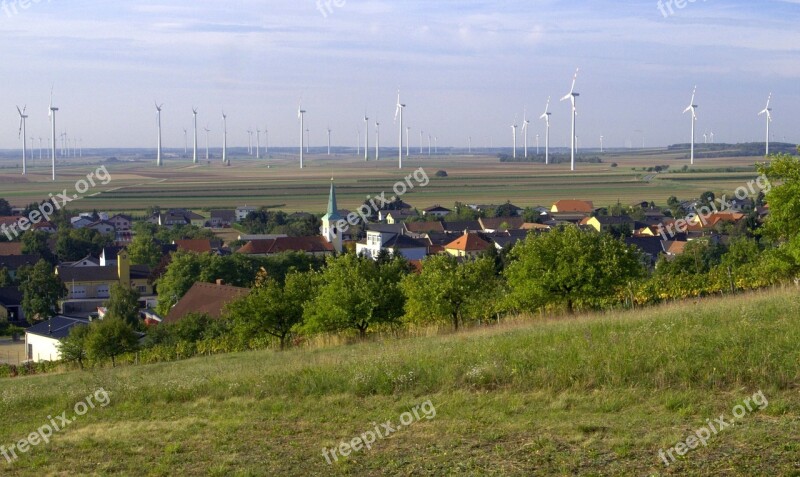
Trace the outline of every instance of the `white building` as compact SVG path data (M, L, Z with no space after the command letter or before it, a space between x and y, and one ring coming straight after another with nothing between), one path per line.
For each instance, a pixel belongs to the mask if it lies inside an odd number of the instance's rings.
M25 335L26 354L27 360L35 362L60 360L61 356L58 347L59 342L68 336L71 329L75 326L87 326L89 322L85 319L60 316L56 316L37 324L27 329Z
M367 238L356 244L356 250L357 254L366 256L373 259L377 259L382 250L386 250L392 257L396 252L408 260L423 260L427 255L427 247L423 242L401 234L384 231L375 230L371 230L367 232Z

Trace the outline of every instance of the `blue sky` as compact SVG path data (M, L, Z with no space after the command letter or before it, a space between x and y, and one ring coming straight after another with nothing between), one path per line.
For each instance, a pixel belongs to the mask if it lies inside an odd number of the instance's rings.
M248 129L270 129L270 145L287 146L298 144L297 105L302 97L313 145L323 145L325 127L331 126L334 145L354 146L366 110L371 118L370 133L374 142L374 117L382 123L382 145L397 145L397 127L393 123L396 89L401 89L413 146L418 146L420 129L438 136L439 144L465 147L470 135L475 146L511 146L511 123L522 122L525 107L531 120L530 144L545 128L540 116L548 97L552 95L552 145L564 146L569 135L569 105L558 101L568 91L575 68L580 66L578 134L582 147L598 146L601 133L609 147L641 142L642 130L648 146L688 142L689 118L681 113L688 104L694 84L698 86L698 132L713 131L717 142L763 141L764 123L757 115L772 91L775 139L800 140L794 125L800 101L800 0L748 1L696 0L664 17L655 1L457 0L419 1L341 0L322 15L315 0L269 1L150 1L134 2L34 0L26 7L0 0L0 34L2 38L0 105L0 148L18 148L16 104L28 106L28 136L48 136L47 103L54 83L59 126L88 147L155 147L155 100L165 103L163 121L166 147L183 147L183 128L191 128L191 105L200 107L199 127L210 126L212 146L221 143L221 110L228 114L229 142L246 146Z

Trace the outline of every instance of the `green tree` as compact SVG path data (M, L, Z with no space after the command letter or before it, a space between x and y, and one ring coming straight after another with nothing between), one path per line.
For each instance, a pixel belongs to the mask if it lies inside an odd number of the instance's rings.
M50 248L48 242L50 235L45 232L36 230L30 230L21 235L21 248L23 254L39 255L41 257L51 263L55 263L55 257Z
M135 236L130 244L127 248L132 265L133 264L150 266L151 268L157 266L162 257L161 248L154 238L152 234L141 234Z
M449 321L455 330L469 318L484 318L492 314L499 283L495 274L495 263L491 258L487 257L461 264L451 255L437 255L425 258L421 274L407 275L401 284L406 298L405 312L407 320L424 323L442 321Z
M77 362L80 368L84 369L84 362L88 355L88 347L89 326L78 325L71 328L68 336L57 345L63 361L70 362Z
M101 361L105 359L111 359L113 368L115 365L115 360L117 356L133 351L137 348L138 336L132 327L121 319L112 317L91 324L87 340L87 346L88 356L94 361Z
M379 324L392 324L398 322L404 306L404 297L399 287L399 283L408 270L406 261L399 257L384 265L379 265L370 259L352 254L346 254L336 257L330 257L319 279L321 284L315 297L306 305L304 315L306 322L304 328L306 332L335 332L349 330L357 330L361 337L365 337L368 327Z
M11 206L7 200L3 198L0 198L0 216L11 216L12 214L12 210Z
M42 258L34 267L21 269L19 278L20 290L23 294L22 307L24 313L30 323L34 324L39 321L47 319L57 314L59 300L67 295L67 289L61 280L55 275L53 267Z
M129 286L126 286L119 283L114 283L111 288L109 299L106 304L108 316L112 318L117 318L122 320L137 330L141 324L139 317L139 306L138 302L140 297L138 291Z
M509 285L508 304L514 310L533 311L546 307L564 307L571 314L576 307L585 308L598 307L613 302L629 284L645 275L641 254L635 247L629 246L607 234L600 234L583 231L575 227L562 227L546 234L529 236L525 241L518 244L511 251L511 261L506 270L505 276Z
M781 241L789 240L800 234L800 158L784 154L771 156L771 162L759 165L758 170L769 181L764 183L766 192L765 199L771 209L763 230L768 237Z
M56 251L58 258L62 261L76 261L82 259L88 255L99 256L103 248L113 244L113 239L92 229L83 228L81 229L63 229L58 232L56 243Z
M2 267L0 270L0 288L13 286L13 280L7 267Z
M233 323L233 330L242 340L265 334L278 338L281 349L285 349L294 330L303 322L304 306L314 295L318 283L317 274L313 272L294 272L287 275L283 284L271 278L267 278L247 296L235 301L228 305L226 315Z

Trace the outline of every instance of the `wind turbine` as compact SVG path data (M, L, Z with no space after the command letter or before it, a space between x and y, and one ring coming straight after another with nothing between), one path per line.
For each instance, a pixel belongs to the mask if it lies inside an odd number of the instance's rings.
M518 127L516 118L514 122L511 126L513 134L513 158L517 158L517 129Z
M300 121L301 143L300 146L300 167L302 170L304 166L303 162L304 158L303 154L304 154L303 148L304 146L304 116L306 113L306 111L302 109L302 103L299 104L298 111L298 118Z
M265 157L268 157L269 155L268 150L269 152L269 141L268 128L265 128Z
M549 164L549 151L550 129L550 116L553 114L549 112L550 96L548 98L545 111L540 118L545 120L546 124L545 149L545 158L546 160L545 165Z
M399 164L399 168L402 169L402 160L403 138L403 111L406 105L401 103L400 96L400 92L398 89L396 110L395 117L395 122L397 121L398 115L400 120L399 125L399 150L398 154Z
M188 138L187 133L188 135L188 130L185 128L183 128L184 136L184 155L185 157L188 153Z
M410 133L411 127L406 127L406 157L409 158L410 156Z
M575 92L575 86L579 69L576 69L576 72L574 76L570 92L561 99L561 101L570 100L572 108L572 119L571 148L571 171L575 170L576 137L576 115L577 117L576 101L579 94Z
M424 131L422 130L420 130L420 148L419 152L421 156L423 153L423 147L424 135Z
M156 101L155 105L157 112L157 125L158 129L157 144L157 166L160 167L163 165L162 160L162 140L161 119L161 115L163 104L159 105Z
M472 138L470 135L468 138L468 152L471 156L472 152Z
M310 153L310 130L307 126L305 131L306 135L306 152L307 154Z
M228 165L227 152L227 116L223 110L222 114L223 126L223 146L222 155L223 165Z
M684 114L691 111L691 145L690 160L690 164L694 165L695 136L695 123L697 120L696 110L698 106L694 103L696 92L697 87L695 86L689 106L683 111Z
M527 108L525 108L524 118L523 123L522 130L524 138L524 157L527 158L528 156L528 136L527 129L528 131L528 126L530 122L527 118Z
M365 142L364 155L365 161L368 161L369 147L369 119L365 111L364 121L365 123Z
M39 137L39 159L41 162L42 158L42 149L43 141L42 137Z
M380 124L377 120L375 124L376 128L376 156L375 160L378 161L379 159L380 138Z
M428 154L429 158L431 156L432 146L432 136L429 132L428 137Z
M758 113L759 116L764 115L766 116L766 151L765 155L767 156L769 155L770 135L769 137L770 131L770 123L772 122L772 118L771 114L772 110L770 107L771 97L771 92L768 97L767 105L766 105L765 109Z
M256 157L258 159L260 159L260 135L261 131L258 127L256 130L257 134Z
M714 134L712 129L709 134L709 137L711 144L714 144Z
M602 134L600 137L600 152L603 153L604 151L604 137Z
M197 126L197 116L198 112L197 108L192 108L193 114L193 163L196 164L198 163L198 155L197 151L198 149Z
M329 125L327 128L327 155L330 156L331 154L331 130Z
M206 134L206 160L208 161L210 157L209 152L209 134L210 130L207 125L204 129L204 130Z
M26 175L26 165L27 161L26 152L26 140L27 142L26 133L26 120L28 117L25 113L26 109L26 105L21 109L17 106L18 114L19 112L20 122L18 136L21 136L23 148L22 149L22 175Z
M51 87L51 93L49 109L49 115L51 119L51 129L52 139L51 143L52 151L52 180L55 181L56 167L56 124L55 113L60 109L53 106L53 91Z
M248 135L248 155L252 155L252 137L253 133L252 129L247 131Z
M540 146L539 148L540 141L539 143L540 135L537 133L535 137L536 139L537 156L538 156L540 152Z

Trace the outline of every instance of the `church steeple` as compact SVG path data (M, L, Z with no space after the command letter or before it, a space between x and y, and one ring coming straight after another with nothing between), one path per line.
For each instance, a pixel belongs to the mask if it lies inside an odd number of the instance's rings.
M328 242L332 244L337 253L341 253L343 249L342 240L342 233L337 227L337 223L342 220L341 216L339 215L336 197L335 185L332 177L326 216L322 216L322 228L323 235Z

